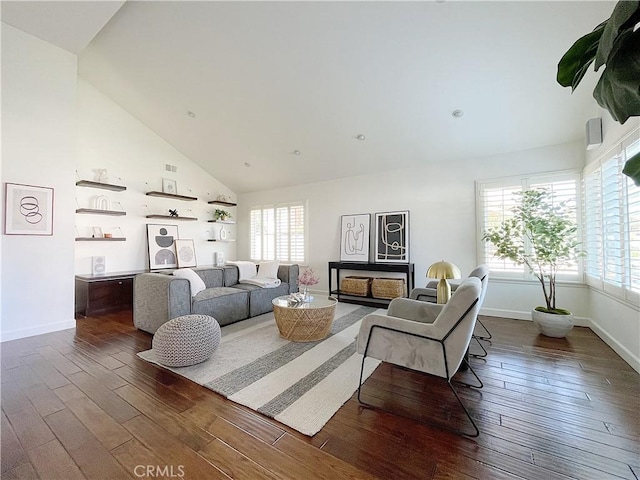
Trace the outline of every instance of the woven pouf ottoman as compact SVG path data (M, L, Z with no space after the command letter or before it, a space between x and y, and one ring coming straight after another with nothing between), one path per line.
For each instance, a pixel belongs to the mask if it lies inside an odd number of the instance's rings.
M152 348L155 354L157 362L163 365L171 367L183 367L200 363L208 359L219 346L221 334L219 324L212 316L197 314L191 314L175 318L167 322L158 328L152 340Z

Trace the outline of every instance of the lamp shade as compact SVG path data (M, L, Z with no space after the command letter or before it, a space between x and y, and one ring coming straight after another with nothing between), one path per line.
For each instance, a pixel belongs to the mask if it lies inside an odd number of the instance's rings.
M426 277L431 278L448 279L451 278L461 278L461 272L459 268L455 265L449 262L444 261L437 262L431 265L427 271Z

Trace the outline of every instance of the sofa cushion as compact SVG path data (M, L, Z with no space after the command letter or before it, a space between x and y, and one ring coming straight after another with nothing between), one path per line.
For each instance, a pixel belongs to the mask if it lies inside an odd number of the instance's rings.
M191 312L199 314L210 315L214 317L221 326L241 320L249 317L249 293L241 289L228 287L207 288L194 297Z
M288 295L290 291L288 283L282 282L278 287L272 288L264 288L248 284L238 284L235 288L248 291L250 295L249 302L249 313L251 317L272 311L273 307L271 301L278 296Z
M220 268L203 267L194 269L194 270L203 280L207 288L221 287L226 286L223 282L224 282L223 273L224 275L224 269Z

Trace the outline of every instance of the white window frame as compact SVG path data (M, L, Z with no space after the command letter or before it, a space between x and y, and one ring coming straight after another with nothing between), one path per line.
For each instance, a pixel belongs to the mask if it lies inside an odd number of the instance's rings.
M581 188L582 184L580 171L574 170L557 171L480 180L476 180L476 230L477 260L479 264L487 264L491 259L485 257L486 249L486 243L482 238L486 227L484 223L485 214L483 200L483 193L486 188L501 188L516 187L524 191L544 183L574 181L576 186L576 220L578 224L577 238L582 240L582 215ZM538 282L537 278L531 273L526 265L522 265L518 271L511 271L491 269L491 279L502 279L514 281L533 282ZM584 283L584 268L582 259L578 257L575 274L564 274L558 273L557 277L558 283Z
M604 273L605 251L604 246L598 253L602 261L599 269L598 276L593 276L587 268L585 272L585 281L590 287L607 294L613 297L636 306L640 305L640 292L636 290L631 290L630 284L631 262L631 253L629 247L628 228L620 232L621 242L620 252L623 257L623 271L620 285L606 280ZM583 192L583 202L586 206L588 194L588 178L598 170L602 171L602 167L618 156L622 164L626 161L625 150L640 139L640 129L635 129L624 137L612 148L584 168L583 175L584 181ZM633 182L620 172L618 190L619 195L620 223L622 227L629 226L628 191ZM589 230L591 219L587 219L587 211L585 205L584 214L585 234ZM602 235L605 223L602 219L599 225L599 230ZM600 191L602 186L600 175ZM598 199L602 202L602 194Z
M256 262L274 260L278 260L284 263L295 263L301 265L305 265L307 261L308 249L308 206L306 201L293 201L295 202L278 203L266 205L260 205L254 206L249 209L249 254L251 261ZM278 243L277 218L277 210L285 208L289 209L293 207L302 207L303 217L303 254L302 259L291 259L291 252L290 248L291 232L287 234L288 238L287 247L288 249L286 258L278 258L278 248L283 245ZM264 211L273 211L274 230L273 235L273 247L270 252L265 251L266 246L264 240L266 232L261 233L261 242L260 255L256 256L254 251L253 218L254 212L260 211L263 220L265 215Z

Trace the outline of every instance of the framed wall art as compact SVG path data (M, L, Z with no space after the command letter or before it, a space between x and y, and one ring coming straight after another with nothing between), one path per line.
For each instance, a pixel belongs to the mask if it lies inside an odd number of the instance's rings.
M194 241L193 239L175 239L175 245L177 260L178 268L191 267L197 266L196 256L195 252Z
M370 232L370 214L358 214L354 215L345 215L341 216L340 261L365 262L369 262Z
M54 188L10 183L5 183L5 226L4 233L8 235L34 235L53 236Z
M177 225L169 225L147 224L148 254L149 252L149 268L152 270L157 269L176 268L178 265L176 254L175 242L178 237L178 229Z
M409 211L396 211L396 212L375 213L375 252L374 261L385 263L409 263Z
M176 180L172 179L163 178L162 181L162 189L163 193L176 194L177 194L177 185Z

